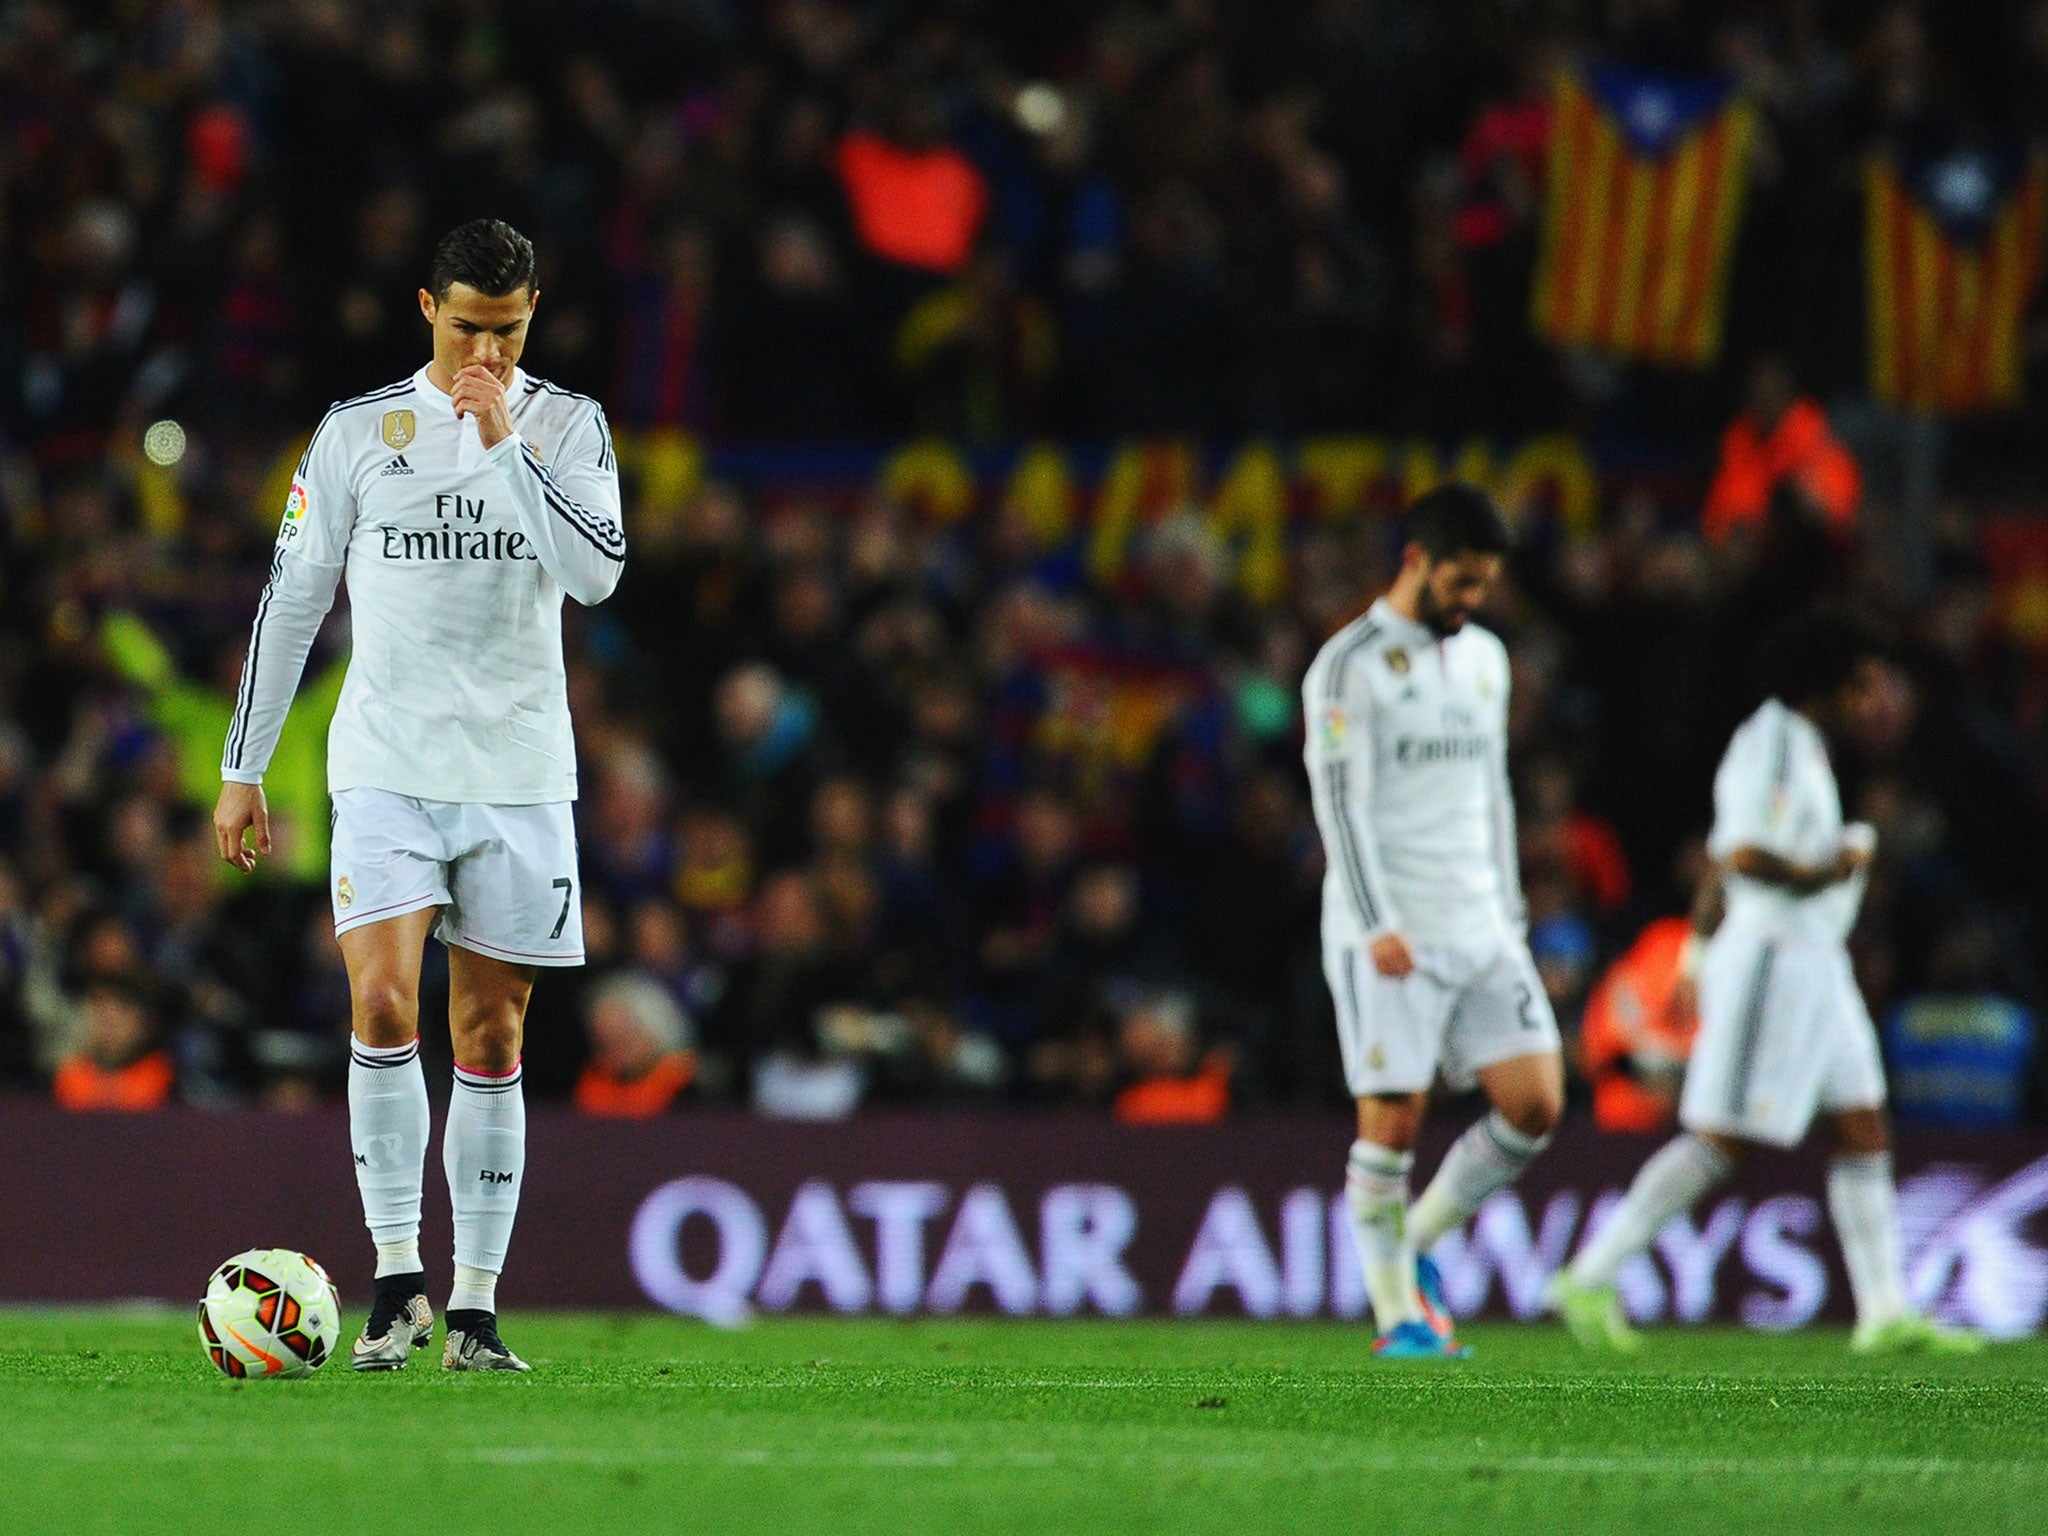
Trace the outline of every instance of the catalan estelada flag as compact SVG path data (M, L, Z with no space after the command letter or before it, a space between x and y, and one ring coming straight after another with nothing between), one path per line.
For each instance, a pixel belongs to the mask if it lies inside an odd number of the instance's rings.
M2026 310L2040 272L2043 217L2048 208L2048 183L2039 154L1965 153L1921 160L1871 159L1866 172L1866 250L1871 387L1877 399L1916 409L1958 414L2010 405L2020 398L2023 380L2022 339Z
M1747 188L1754 114L1725 80L1596 67L1561 75L1554 102L1544 227L1531 303L1535 331L1559 344L1592 347L1626 358L1691 368L1711 364L1720 347L1728 266Z

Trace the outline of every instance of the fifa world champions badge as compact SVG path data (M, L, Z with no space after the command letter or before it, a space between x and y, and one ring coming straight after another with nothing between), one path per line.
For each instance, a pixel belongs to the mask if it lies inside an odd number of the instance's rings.
M395 450L404 450L416 437L416 413L410 409L396 409L387 412L382 416L381 433L383 442Z

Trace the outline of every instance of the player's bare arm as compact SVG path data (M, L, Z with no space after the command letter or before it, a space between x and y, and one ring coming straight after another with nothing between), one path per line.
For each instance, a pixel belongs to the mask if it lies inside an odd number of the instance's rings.
M1726 914L1726 892L1718 866L1710 866L1699 883L1690 913L1690 923L1694 937L1702 943L1711 938L1718 930Z
M1809 866L1755 846L1735 849L1724 862L1727 870L1744 878L1790 890L1801 895L1810 895L1853 877L1869 865L1872 854L1869 848L1845 844L1830 861Z
M1698 975L1706 944L1719 929L1726 916L1726 890L1719 865L1710 865L1698 884L1690 913L1691 931L1681 952L1678 973L1666 1008L1675 1015L1696 1016L1698 1002Z

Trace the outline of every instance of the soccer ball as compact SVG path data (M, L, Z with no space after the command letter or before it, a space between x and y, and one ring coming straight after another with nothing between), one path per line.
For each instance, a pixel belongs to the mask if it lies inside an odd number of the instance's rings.
M325 1270L309 1257L288 1249L252 1249L229 1258L212 1273L198 1311L198 1329L202 1345L212 1365L234 1379L256 1376L301 1377L326 1361L340 1334L339 1295Z

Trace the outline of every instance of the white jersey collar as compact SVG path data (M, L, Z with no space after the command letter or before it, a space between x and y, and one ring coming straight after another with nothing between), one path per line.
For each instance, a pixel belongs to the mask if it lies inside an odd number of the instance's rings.
M1372 605L1370 616L1384 628L1414 643L1425 647L1437 643L1440 637L1426 625L1417 620L1409 619L1393 608L1386 596L1381 596Z

